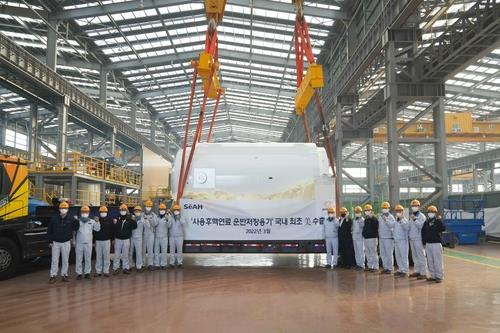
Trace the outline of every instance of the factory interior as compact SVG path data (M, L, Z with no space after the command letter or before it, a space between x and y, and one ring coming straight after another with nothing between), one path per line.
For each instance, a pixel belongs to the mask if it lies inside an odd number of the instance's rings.
M500 0L1 0L0 5L0 303L0 332L301 332L500 332Z

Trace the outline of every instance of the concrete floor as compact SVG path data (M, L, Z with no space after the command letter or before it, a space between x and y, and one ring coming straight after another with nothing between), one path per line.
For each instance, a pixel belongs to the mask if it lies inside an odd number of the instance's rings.
M0 332L60 332L65 331L88 332L296 332L494 332L500 332L500 243L445 250L445 283L439 284L347 270L329 270L313 266L324 264L324 257L319 255L223 254L186 255L186 268L117 276L65 283L47 284L48 264L43 262L24 268L25 272L11 280L0 282Z

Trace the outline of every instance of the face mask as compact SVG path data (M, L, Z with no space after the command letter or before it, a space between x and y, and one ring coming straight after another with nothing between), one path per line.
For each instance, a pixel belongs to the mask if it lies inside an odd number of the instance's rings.
M389 209L382 209L382 213L385 214L389 213Z
M151 207L147 207L145 208L146 212L150 212L152 208Z
M179 211L174 211L174 215L178 216L180 213Z
M68 209L60 209L60 214L62 215L66 215L68 211Z
M371 211L365 211L365 215L367 216L371 216L372 212L371 214Z
M417 206L412 206L411 209L413 213L414 211L414 213L420 210L419 209Z
M141 213L140 212L136 212L133 214L137 217L140 217Z
M342 218L345 218L346 216L345 212L344 214L343 212L341 215Z
M107 217L107 213L100 213L100 217L103 218Z
M403 215L403 213L399 212L395 214L398 216L396 217L401 218Z
M362 214L360 213L355 213L355 216L356 218L360 218Z
M435 217L435 213L428 213L428 217L430 218L434 218Z
M166 211L165 210L161 210L159 211L160 215L165 215L166 213Z
M329 219L330 218L333 218L334 216L334 214L328 214Z
M120 211L120 215L123 216L125 216L127 213L127 211L122 211L124 210Z
M89 214L87 213L82 213L81 216L83 218L88 218L89 216Z

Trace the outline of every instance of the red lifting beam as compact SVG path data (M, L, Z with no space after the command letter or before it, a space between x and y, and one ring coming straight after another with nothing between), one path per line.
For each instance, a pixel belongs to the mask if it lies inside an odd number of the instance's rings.
M181 165L178 185L176 202L178 203L183 196L190 168L197 145L201 141L207 101L214 79L218 80L216 76L216 72L218 68L217 59L218 61L218 40L215 22L211 20L207 29L206 35L205 46L206 59L210 59L204 64L210 67L209 75L201 73L200 75L205 81L203 97L197 124L192 144L188 158L186 163L186 152L188 141L193 102L196 88L196 81L198 77L198 72L199 62L193 62L194 70L189 105L187 122L185 129L183 149ZM223 90L218 88L218 82L214 88L217 88L217 97L207 141L210 140L221 94L223 93Z
M310 65L315 63L314 55L312 49L307 23L303 14L302 4L303 0L291 0L295 3L296 9L296 17L294 33L294 42L296 59L297 81L297 88L299 89L304 77L304 58L307 59L308 64ZM322 131L325 149L326 149L328 160L333 173L333 177L336 178L335 161L333 153L333 147L331 143L325 118L317 88L315 88L314 95L316 105L322 125ZM307 120L307 116L304 108L304 112L300 115L302 118L307 142L311 142L311 136ZM339 213L340 205L340 190L338 186L338 182L335 182L335 197L337 214Z

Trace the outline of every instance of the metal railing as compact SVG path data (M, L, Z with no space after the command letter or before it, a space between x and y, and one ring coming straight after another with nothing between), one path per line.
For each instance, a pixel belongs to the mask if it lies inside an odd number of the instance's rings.
M76 197L71 197L71 190L69 189L62 191L53 190L44 188L36 188L32 187L30 190L30 197L40 200L52 205L52 198L67 198L72 205L89 205L93 206L106 205L118 205L123 203L129 206L140 205L142 201L139 195L127 195L111 193L106 193L103 195L100 191L84 190L75 190Z
M72 173L121 184L137 187L141 186L141 175L137 172L131 170L124 167L113 165L105 162L104 160L91 157L78 153L68 153L66 162L58 162L54 160L42 159L37 161L29 162L29 171L31 174L42 173Z
M35 57L4 35L0 33L0 62L7 64L24 73L30 77L42 83L56 94L62 96L69 98L70 102L79 107L85 112L102 121L102 125L116 128L117 133L121 134L137 144L146 146L147 148L173 162L173 157L165 151L149 140L129 125L121 120L92 98L81 91L67 80L42 63Z

